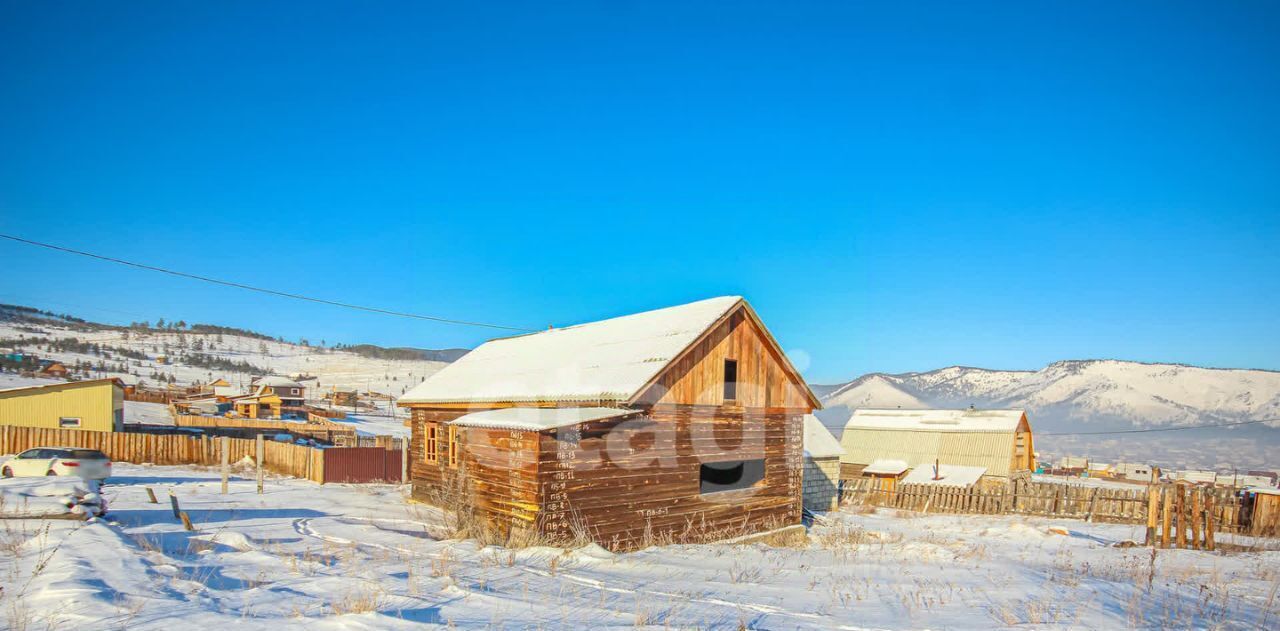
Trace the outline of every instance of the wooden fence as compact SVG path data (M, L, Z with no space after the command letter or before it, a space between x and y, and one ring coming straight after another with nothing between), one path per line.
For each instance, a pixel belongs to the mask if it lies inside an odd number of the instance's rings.
M221 438L144 434L3 426L0 430L0 454L14 454L34 447L51 446L79 447L100 450L116 461L142 464L171 465L195 464L213 466L221 463ZM324 450L268 440L265 444L264 469L277 473L318 482L324 482ZM244 458L255 459L256 440L227 438L229 462L237 462Z
M1017 514L1120 523L1148 525L1148 542L1153 544L1157 535L1149 531L1153 525L1162 527L1161 541L1166 543L1172 528L1190 532L1192 541L1202 540L1205 533L1221 532L1246 533L1251 530L1240 499L1231 489L1195 487L1172 484L1131 489L1035 482L1020 480L995 488L967 487L950 487L926 484L902 484L887 490L879 486L879 481L870 478L843 479L841 494L844 501L926 512L985 514ZM1159 524L1151 524L1152 514L1164 516ZM1185 547L1184 535L1175 536L1178 547Z
M329 443L333 443L343 436L356 436L356 430L350 425L330 422L326 420L315 422L294 422L265 419L248 419L187 415L179 414L170 410L175 426L198 428L223 428L242 429L285 432L317 439Z

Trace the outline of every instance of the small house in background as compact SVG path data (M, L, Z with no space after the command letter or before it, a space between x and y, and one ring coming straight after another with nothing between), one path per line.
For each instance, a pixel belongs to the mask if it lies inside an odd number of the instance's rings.
M896 492L899 484L910 470L910 466L905 460L895 459L878 459L863 468L860 475L862 484L857 486L868 494L866 500L877 501L887 499L891 493Z
M117 379L98 379L0 390L0 425L57 429L71 429L107 432L124 430L124 385Z
M241 395L242 391L237 387L233 385L223 378L218 378L205 385L206 390L221 398L228 398Z
M157 355L155 358L155 362L158 364L166 365L170 362L166 355Z
M1218 475L1216 471L1208 470L1178 470L1175 475L1176 481L1192 484L1215 485L1218 483Z
M328 395L328 400L331 405L336 407L341 406L356 407L359 400L358 391L354 389L341 389L334 387Z
M955 467L966 467L969 474L981 467L979 478L983 486L1002 486L1015 478L1029 478L1036 465L1031 429L1024 410L981 410L971 408L955 410L860 409L855 411L845 427L841 440L846 453L841 458L841 480L858 480L860 488L866 486L865 478L893 478L896 485L898 473L891 472L903 461L913 471L900 481L911 484L923 474L914 470L941 464L957 474L951 480L964 479ZM873 464L877 464L866 477L863 472Z
M253 380L253 394L236 400L256 398L261 409L263 405L270 405L275 417L292 416L305 416L305 386L287 377L275 376L258 377Z
M1108 463L1090 462L1086 472L1087 472L1088 477L1097 478L1104 478L1113 477L1113 465Z
M38 373L40 376L62 379L67 379L70 375L70 371L61 362L50 362L42 367Z
M1066 456L1061 458L1058 462L1056 468L1062 473L1068 475L1080 475L1088 471L1089 465L1089 458L1081 457Z
M282 417L283 402L281 398L269 392L260 393L233 398L231 402L234 413L238 416L255 419L273 419Z
M798 528L802 513L804 416L821 405L749 304L740 297L721 297L612 319L489 341L426 379L399 399L399 405L411 409L412 498L473 511L478 521L511 538L534 534L555 541L585 538L612 549L632 549L654 542L697 543Z
M811 511L832 511L838 506L839 490L840 456L845 453L839 442L814 414L807 414L804 418L804 457L803 502L805 508Z
M1117 462L1112 471L1112 477L1124 480L1138 482L1154 482L1158 480L1161 474L1160 469L1152 465L1144 463Z
M1245 474L1260 480L1266 479L1266 483L1262 484L1257 484L1257 486L1265 486L1276 487L1280 486L1280 476L1278 476L1276 472L1263 470L1250 470Z

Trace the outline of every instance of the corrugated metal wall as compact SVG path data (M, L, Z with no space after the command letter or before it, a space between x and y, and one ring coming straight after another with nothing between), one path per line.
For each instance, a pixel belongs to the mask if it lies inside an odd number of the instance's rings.
M114 392L119 389L108 381L84 386L70 385L63 387L0 393L0 425L59 429L59 417L81 418L80 426L71 429L98 431L112 431L115 423L117 409L123 409L123 399Z
M401 451L377 447L349 447L345 448L324 448L324 483L334 483L400 482L401 478Z
M1009 475L1014 446L1014 432L942 432L846 428L842 437L842 445L846 452L840 462L865 465L879 459L903 459L912 467L933 463L936 459L947 464L987 467L986 475L1005 477Z

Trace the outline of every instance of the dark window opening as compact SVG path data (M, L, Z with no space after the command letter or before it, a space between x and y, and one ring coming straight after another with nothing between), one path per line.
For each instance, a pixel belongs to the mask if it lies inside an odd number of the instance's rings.
M729 401L736 400L737 372L737 361L726 359L724 362L724 400Z
M754 460L721 462L713 463L706 463L700 466L700 493L702 494L751 488L764 480L765 462L762 458Z

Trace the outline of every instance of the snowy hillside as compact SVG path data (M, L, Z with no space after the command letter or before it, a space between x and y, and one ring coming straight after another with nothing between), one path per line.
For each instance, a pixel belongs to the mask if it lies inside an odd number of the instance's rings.
M1178 462L1198 463L1202 466L1278 466L1280 462L1269 462L1264 445L1280 442L1280 422L1251 426L1162 433L1090 436L1050 436L1054 433L1150 429L1280 419L1280 372L1239 369L1214 369L1172 364L1151 364L1112 360L1059 361L1037 371L1003 371L964 367L951 367L923 373L869 374L831 389L820 416L830 428L841 428L853 409L864 407L1008 407L1028 409L1034 429L1043 434L1037 441L1042 452L1115 458L1128 457L1160 460L1162 456Z
M0 352L26 352L64 363L67 367L88 366L87 376L124 376L140 379L144 385L158 386L164 383L188 384L222 378L234 385L248 386L251 377L270 374L315 376L312 387L323 391L333 387L369 390L397 396L448 364L437 360L380 358L339 349L275 340L245 332L238 334L223 331L204 333L187 330L161 330L154 328L119 327L38 317L0 307ZM158 361L163 355L168 363Z

